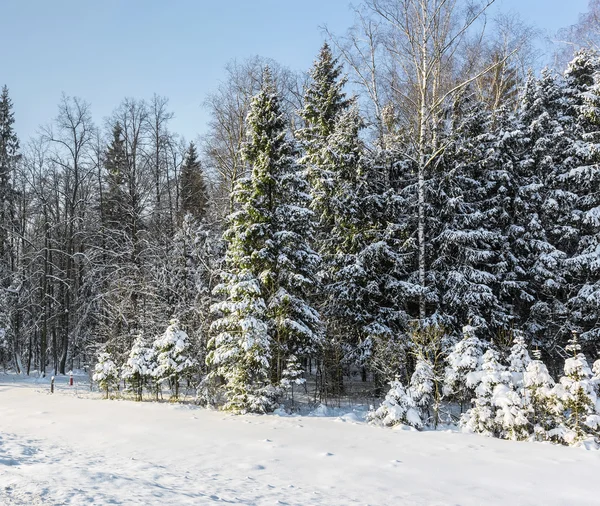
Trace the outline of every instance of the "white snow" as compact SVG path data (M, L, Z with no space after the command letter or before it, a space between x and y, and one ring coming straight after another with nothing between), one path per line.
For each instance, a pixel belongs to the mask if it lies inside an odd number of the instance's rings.
M600 495L600 452L535 443L512 442L453 432L423 432L385 429L365 425L354 415L333 418L294 416L234 416L181 404L100 400L96 394L90 394L82 384L69 388L62 377L54 395L49 395L47 383L35 383L0 375L0 505L202 505L206 504L371 505L597 505Z

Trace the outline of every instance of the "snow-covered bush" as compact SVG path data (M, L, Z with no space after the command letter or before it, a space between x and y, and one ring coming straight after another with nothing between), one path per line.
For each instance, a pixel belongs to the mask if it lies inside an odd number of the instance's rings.
M402 424L411 426L420 429L423 427L423 422L420 416L418 408L412 398L399 380L395 380L390 383L390 389L381 405L375 410L372 409L367 416L367 421L372 424L388 426L393 426Z
M151 348L147 346L141 334L135 340L127 360L121 370L121 376L128 388L132 390L137 400L142 400L143 390L145 384L151 379L156 368L155 354Z
M106 398L108 398L110 390L117 388L120 379L119 370L109 353L103 352L98 355L98 360L94 368L93 381L97 383L100 389L105 391Z
M179 395L179 386L180 380L188 375L195 364L190 354L190 345L188 336L186 332L180 329L178 320L173 319L163 335L157 338L154 343L154 349L156 353L156 367L153 374L156 379L159 383L170 382L174 398L177 399Z
M474 396L474 387L467 384L467 378L480 368L483 354L484 345L474 334L475 328L466 325L463 329L463 339L456 344L447 358L447 366L445 370L444 384L443 389L444 396L454 400L460 404L462 412L465 406L469 404Z

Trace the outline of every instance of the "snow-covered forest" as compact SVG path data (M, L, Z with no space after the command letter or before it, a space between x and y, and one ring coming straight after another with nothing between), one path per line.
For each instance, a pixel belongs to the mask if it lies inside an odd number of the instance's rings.
M166 97L125 98L108 118L93 119L91 106L82 98L62 96L56 115L30 140L18 139L13 126L20 110L3 87L0 106L0 366L19 374L49 376L85 369L108 398L120 391L138 400L188 396L198 403L239 413L294 409L299 397L314 404L335 405L352 396L374 404L368 419L384 425L406 424L420 429L458 422L466 430L514 440L532 439L570 444L592 444L600 438L600 226L600 53L595 51L600 35L600 2L593 0L580 22L560 35L571 44L557 51L552 65L537 69L533 29L506 15L483 22L491 0L476 4L453 0L366 0L356 10L356 24L344 35L329 33L311 68L299 73L262 57L229 63L226 78L204 102L210 117L209 131L195 142L187 142L169 127L173 115Z

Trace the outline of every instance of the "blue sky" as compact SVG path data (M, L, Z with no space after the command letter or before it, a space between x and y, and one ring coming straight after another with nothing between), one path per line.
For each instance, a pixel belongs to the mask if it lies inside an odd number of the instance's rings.
M40 124L47 124L56 114L61 92L90 101L96 123L101 124L124 97L149 98L154 93L169 97L171 110L176 114L171 127L189 139L204 131L207 116L201 104L207 93L214 89L223 75L223 66L233 58L243 59L256 54L274 59L296 70L309 68L324 38L319 27L325 24L335 33L343 33L354 19L347 0L132 0L4 0L1 11L0 45L3 49L0 59L0 84L8 84L15 108L17 132L24 142ZM551 33L577 20L578 13L586 10L587 0L497 0L497 9L519 13L525 21Z

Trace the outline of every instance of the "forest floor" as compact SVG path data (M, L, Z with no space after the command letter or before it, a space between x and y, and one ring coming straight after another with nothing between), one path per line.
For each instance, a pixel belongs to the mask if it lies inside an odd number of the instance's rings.
M85 386L85 377L77 378L75 387L67 387L65 378L59 378L55 395L49 395L47 380L35 380L0 374L0 505L165 505L243 504L248 505L488 505L597 505L600 500L600 452L533 443L516 443L447 431L416 431L383 429L365 425L357 411L334 417L302 416L234 416L185 404L105 400Z

